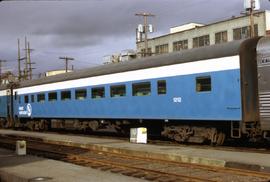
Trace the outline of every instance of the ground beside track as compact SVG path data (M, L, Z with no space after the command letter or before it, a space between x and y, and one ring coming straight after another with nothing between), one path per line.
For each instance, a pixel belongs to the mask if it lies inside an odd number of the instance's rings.
M234 174L235 173L234 169L237 168L253 170L254 172L250 171L244 171L244 176L254 173L256 177L252 177L246 178L241 174L237 177L236 181L245 181L248 179L258 181L258 179L270 179L270 161L266 160L270 157L270 154L239 151L228 151L216 150L212 148L199 148L187 146L164 146L148 144L130 144L127 140L106 138L102 137L67 135L52 133L45 133L29 132L6 130L0 130L0 142L2 143L9 138L15 139L24 139L28 141L29 148L36 141L41 141L47 143L46 146L53 144L58 144L72 146L71 149L76 148L80 147L94 151L100 151L100 153L113 153L118 154L118 156L130 155L134 156L128 160L130 161L134 158L143 158L152 160L151 168L154 164L153 161L156 161L158 166L159 164L158 160L178 162L182 163L182 162L208 166L209 168L203 170L207 172L202 172L200 168L205 168L196 165L190 168L189 165L187 168L182 166L180 171L187 170L193 174L194 172L208 176L214 175L213 179L224 179L228 177L234 177L231 175L225 175L228 171L223 169L219 170L219 168L228 167L233 167L232 171L229 170L229 174ZM75 162L80 164L93 166L92 162L96 159L86 159L83 157L77 156ZM141 175L146 176L137 170L140 168L136 168L136 174L132 173L134 169L123 172L133 175ZM115 167L103 165L97 165L105 170L115 170ZM267 177L258 178L257 174L260 177L261 173L256 173L255 171L262 171ZM139 162L134 162L141 167L144 165L148 166L149 163ZM174 164L169 164L170 167L175 171L177 167L172 167ZM127 159L119 158L117 162ZM0 177L1 175L2 168L0 168ZM165 167L166 171L167 172L169 168ZM62 147L57 145L56 148ZM59 150L53 149L54 152ZM109 162L105 159L105 163ZM150 174L150 178L154 177ZM7 136L7 139L3 138ZM75 159L71 159L72 162ZM126 165L128 162L124 162ZM181 174L178 171L177 174Z
M16 156L13 151L8 150L0 148L0 182L33 182L39 177L44 177L46 182L109 182L127 182L125 181L134 182L141 182L146 181L141 179L125 176L120 174L103 171L68 163L29 155L25 156Z
M0 135L12 135L32 137L52 143L59 143L68 145L73 146L80 146L86 148L97 148L102 151L113 151L117 153L129 154L133 154L135 156L150 156L154 158L165 159L171 159L176 161L206 165L210 166L229 167L241 168L255 170L255 171L270 172L270 154L268 154L240 151L228 151L216 150L212 148L200 148L185 146L162 146L147 144L131 144L128 140L124 140L101 138L85 136L67 135L53 134L33 132L18 131L8 130L0 130Z

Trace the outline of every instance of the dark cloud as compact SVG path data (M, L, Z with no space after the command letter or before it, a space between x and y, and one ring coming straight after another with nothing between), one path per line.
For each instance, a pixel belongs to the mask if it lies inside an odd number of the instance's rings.
M15 62L17 55L17 38L23 39L26 35L31 42L32 46L35 50L33 54L33 58L37 63L37 72L60 67L62 62L56 61L60 55L73 55L77 57L78 62L74 63L78 69L87 66L92 66L96 64L102 64L102 56L126 49L135 47L135 29L138 23L142 23L142 18L133 15L139 12L150 12L157 15L149 20L154 26L157 31L154 35L158 35L168 33L170 27L190 22L210 23L236 15L239 15L243 8L243 0L233 0L163 0L79 0L77 1L41 2L28 2L22 1L4 2L0 3L0 59L5 58L13 61L11 65L16 65ZM262 9L266 9L270 7L270 2L266 0L262 0Z

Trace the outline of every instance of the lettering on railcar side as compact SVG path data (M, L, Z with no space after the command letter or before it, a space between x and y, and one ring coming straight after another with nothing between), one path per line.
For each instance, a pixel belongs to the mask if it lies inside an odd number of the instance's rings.
M173 100L174 103L181 103L182 102L182 98L180 97L174 97Z

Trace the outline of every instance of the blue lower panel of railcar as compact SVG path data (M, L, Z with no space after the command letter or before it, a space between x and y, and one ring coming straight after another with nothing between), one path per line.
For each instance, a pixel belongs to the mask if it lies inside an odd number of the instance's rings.
M230 71L225 71L197 74L147 80L142 81L151 81L151 96L132 96L132 83L136 83L140 81L133 82L121 83L122 84L126 84L126 97L111 98L109 95L110 91L109 89L111 85L115 85L117 84L104 85L105 87L106 97L99 99L91 99L89 92L86 100L75 100L74 98L68 101L62 101L59 99L60 91L58 91L58 101L50 102L46 99L45 103L31 103L31 108L27 108L26 104L16 106L15 114L21 117L29 117L29 113L31 110L31 117L36 118L112 118L141 119L170 119L193 120L241 120L242 116L241 109L240 70L228 70ZM196 77L211 76L211 91L203 92L196 92ZM167 84L167 94L163 95L157 95L157 80L166 80ZM19 108L26 111L21 116L18 112ZM86 89L90 90L90 87ZM72 91L74 94L74 89Z
M7 116L7 97L5 96L0 96L0 118L6 118Z

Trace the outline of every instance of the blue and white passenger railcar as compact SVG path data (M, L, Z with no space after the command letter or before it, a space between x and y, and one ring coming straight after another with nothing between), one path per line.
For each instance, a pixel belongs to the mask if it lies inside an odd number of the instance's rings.
M21 83L19 87L13 90L14 100L14 110L13 114L18 126L25 126L29 128L44 129L49 125L53 128L71 128L97 130L107 128L113 128L119 130L132 125L146 125L150 129L156 125L162 125L164 136L180 141L202 142L209 140L213 143L222 144L227 134L233 137L241 137L241 134L247 134L258 126L259 119L258 94L258 80L257 75L258 71L256 62L259 50L267 44L270 44L270 40L266 38L257 38L244 41L238 41L162 55L123 63L106 65L71 73Z

